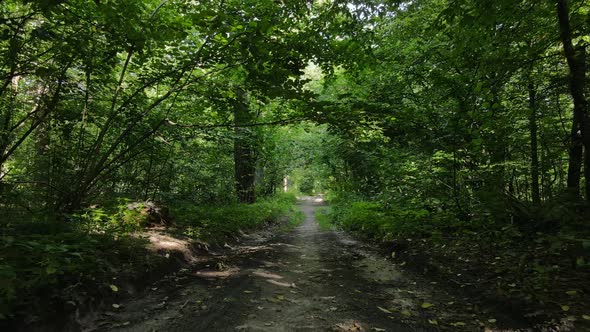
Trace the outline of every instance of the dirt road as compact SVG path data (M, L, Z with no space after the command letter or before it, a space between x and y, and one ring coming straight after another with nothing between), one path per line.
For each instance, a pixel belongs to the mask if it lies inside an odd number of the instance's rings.
M387 331L478 330L495 330L497 324L502 323L504 328L518 326L508 314L484 308L450 290L443 289L435 282L407 272L401 272L393 263L363 244L339 232L321 230L313 217L320 202L318 198L306 197L299 203L306 217L304 223L289 233L271 237L257 235L246 238L241 245L229 249L204 266L182 272L162 281L148 292L101 314L85 326L86 331L333 331Z

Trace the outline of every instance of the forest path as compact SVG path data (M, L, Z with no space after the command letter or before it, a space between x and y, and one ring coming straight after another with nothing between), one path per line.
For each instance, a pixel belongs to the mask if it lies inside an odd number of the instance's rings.
M187 270L168 279L148 293L122 304L119 309L104 314L86 327L87 331L336 331L426 331L442 329L453 330L483 330L483 326L498 320L511 321L500 313L483 309L470 303L468 298L456 298L433 282L397 269L391 261L385 259L365 245L340 232L320 229L314 217L315 210L322 204L321 198L303 197L299 204L305 215L304 223L291 232L274 237L260 236L248 236L237 248L231 248L231 254L220 255L215 262L191 271Z

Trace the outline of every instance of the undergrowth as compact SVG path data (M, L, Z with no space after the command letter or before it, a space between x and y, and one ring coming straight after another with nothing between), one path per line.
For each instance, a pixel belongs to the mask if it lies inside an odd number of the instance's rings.
M73 299L78 290L90 288L96 290L109 289L109 279L122 276L131 270L146 270L160 261L161 257L150 255L145 248L146 241L139 237L134 237L127 233L110 232L86 232L87 224L54 220L34 220L14 224L6 223L2 225L2 242L0 246L0 318L5 319L22 312L34 312L46 310L55 299Z
M465 278L465 284L481 283L485 280L490 283L487 287L503 296L519 298L534 303L545 305L550 304L549 308L561 313L563 308L580 313L589 309L580 299L590 293L587 281L590 276L590 238L580 230L573 232L567 221L556 227L541 229L511 220L501 220L490 215L474 217L470 221L459 220L449 211L432 209L420 204L410 205L365 201L349 197L332 196L328 210L318 211L317 217L322 227L337 227L362 237L379 242L390 251L391 256L402 261L424 261L415 259L412 255L423 256L426 260L440 264L438 270L457 280ZM527 223L534 223L535 219L529 218ZM426 266L415 266L422 271Z
M141 235L148 225L148 216L142 212L142 203L135 203L131 209L129 201L120 199L104 206L95 206L67 216L28 215L24 214L0 220L0 322L25 313L47 311L55 301L75 305L76 293L87 292L100 296L101 292L113 292L112 284L114 278L123 279L132 277L166 264L166 257L146 250L147 241ZM195 240L218 241L244 230L254 229L284 220L281 227L290 227L303 220L302 216L294 207L295 195L278 195L272 198L262 199L255 204L206 207L183 202L169 206L176 231Z
M333 223L331 218L333 217L330 213L331 209L328 207L320 207L316 209L315 214L315 218L321 230L329 230L333 229L335 225Z
M386 241L401 237L415 236L431 238L437 240L441 238L443 232L447 234L450 230L461 228L466 231L470 228L447 212L441 212L433 213L421 206L399 206L386 208L382 203L375 202L337 198L331 200L330 209L321 213L325 216L319 216L323 223L330 223L345 230L350 231L369 238L381 241Z
M268 198L262 199L255 203L247 205L239 204L220 206L197 206L188 202L177 203L170 208L175 221L185 236L206 241L219 241L238 232L262 227L262 226L284 220L286 227L293 227L303 220L303 214L295 208L296 196L289 194L282 194Z

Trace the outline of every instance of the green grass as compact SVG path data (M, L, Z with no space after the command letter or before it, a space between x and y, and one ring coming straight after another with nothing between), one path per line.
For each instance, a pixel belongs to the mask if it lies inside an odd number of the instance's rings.
M461 221L450 211L429 208L425 205L408 202L402 203L371 201L363 200L347 194L341 195L332 193L328 196L329 208L316 214L319 223L325 227L337 227L369 239L379 241L389 241L397 238L412 237L431 240L438 243L443 241L444 236L452 234L460 235L478 230L472 222ZM462 234L453 234L458 232Z
M322 230L330 230L335 228L335 224L332 221L332 217L330 209L330 207L321 207L315 210L315 218L318 223L318 224Z
M255 203L247 205L239 204L212 207L198 206L185 202L178 203L171 207L171 212L176 223L184 234L192 238L208 241L219 241L240 231L250 230L282 222L280 228L284 230L293 228L303 220L303 214L295 208L296 196L288 194L281 194L270 198L262 199Z

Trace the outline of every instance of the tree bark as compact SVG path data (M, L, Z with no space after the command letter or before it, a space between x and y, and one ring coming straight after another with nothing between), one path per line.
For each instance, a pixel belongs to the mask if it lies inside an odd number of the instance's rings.
M568 169L568 191L576 196L580 195L580 183L583 149L586 149L585 166L586 199L590 201L590 156L588 152L590 149L590 121L587 110L587 101L584 94L585 84L585 53L584 48L580 47L575 50L572 40L572 35L569 17L569 13L567 0L556 0L558 21L561 34L560 38L563 45L564 51L570 71L569 82L574 105L574 114L571 135L570 155Z
M248 204L255 203L256 199L255 184L256 162L254 142L254 136L251 128L245 127L241 127L241 125L251 123L254 118L249 109L246 92L240 88L237 91L237 97L235 101L234 110L235 135L234 142L234 158L235 180L237 197L239 202Z
M538 135L537 114L536 95L536 91L534 83L530 82L528 86L529 94L529 106L530 110L529 127L531 142L531 190L533 205L538 206L540 203L539 167L538 144Z

